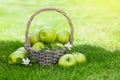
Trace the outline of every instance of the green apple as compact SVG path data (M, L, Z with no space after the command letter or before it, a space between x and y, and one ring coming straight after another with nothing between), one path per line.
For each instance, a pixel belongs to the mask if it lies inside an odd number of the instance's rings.
M65 48L64 47L64 45L63 44L58 42L55 42L50 45L50 46L52 50L57 50Z
M61 30L57 32L57 34L56 41L59 42L63 43L64 44L68 42L69 42L70 38L70 34L69 31L63 30Z
M66 54L62 56L61 56L58 62L58 65L62 67L68 67L72 66L76 64L76 61L73 55L71 54Z
M39 34L40 30L35 30L31 33L30 34L29 39L31 44L33 44L40 41L39 38Z
M49 27L45 27L41 29L39 35L40 41L44 42L45 43L51 43L55 42L56 36L56 32L53 28Z
M19 48L15 51L9 55L8 59L8 63L12 64L17 63L19 62L16 60L21 59L21 62L23 58L27 56L27 51L23 48L25 47L21 47Z
M34 43L32 46L33 49L38 50L42 50L40 49L44 48L44 44L41 42L36 42L38 43Z
M21 47L19 48L15 51L8 56L10 57L14 55L14 54L22 52L26 53L26 51L24 47Z
M86 62L86 58L84 54L78 52L74 52L72 55L75 57L76 63L85 63Z

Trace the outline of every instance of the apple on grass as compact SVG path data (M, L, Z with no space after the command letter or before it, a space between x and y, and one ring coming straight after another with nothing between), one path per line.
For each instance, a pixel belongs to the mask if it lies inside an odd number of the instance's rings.
M19 48L15 51L9 55L8 59L8 63L12 64L17 63L22 63L17 60L21 59L19 60L23 61L21 60L27 56L27 51L23 48L25 47L21 47Z
M86 63L86 58L84 54L78 52L74 52L72 55L75 57L76 63L80 63L78 64L82 63Z
M38 51L39 50L40 50L45 47L43 43L41 42L36 42L36 43L32 45L32 48Z
M58 65L62 67L67 67L74 66L76 63L76 61L73 55L71 54L66 54L62 56L61 56L58 62Z
M56 33L57 34L56 41L59 42L64 43L62 44L68 43L70 39L70 35L69 31L65 30L61 30Z
M56 36L56 32L53 28L49 27L45 27L41 29L39 33L39 37L41 42L47 43L51 43L55 42Z
M39 42L39 31L41 30L35 30L31 33L30 34L29 39L31 44L33 44L37 42Z

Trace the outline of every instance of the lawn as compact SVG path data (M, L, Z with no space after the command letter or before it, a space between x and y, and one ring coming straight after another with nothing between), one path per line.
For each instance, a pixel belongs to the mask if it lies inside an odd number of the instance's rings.
M120 80L120 21L120 1L118 0L65 0L57 0L59 1L53 0L35 0L31 1L27 0L0 0L0 54L0 80ZM87 64L77 65L67 68L63 68L56 65L52 66L42 66L34 65L30 66L16 65L12 65L8 64L8 56L19 47L24 46L24 39L26 27L26 24L28 20L33 13L39 9L46 7L53 7L58 8L66 12L68 15L72 20L74 27L75 32L74 35L74 45L72 49L73 52L77 51L83 53L87 58ZM57 13L53 12L44 12L37 16L33 21L31 25L30 31L32 31L41 27L42 26L50 26L55 27L56 30L63 29L69 30L69 26L67 22L63 16Z

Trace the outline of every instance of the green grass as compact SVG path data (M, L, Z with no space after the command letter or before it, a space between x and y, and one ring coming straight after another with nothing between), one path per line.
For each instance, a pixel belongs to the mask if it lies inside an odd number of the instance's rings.
M120 4L119 6L120 1L118 0L98 0L100 1L92 0L61 0L55 1L47 0L41 1L43 0L36 0L32 1L26 0L10 0L4 1L6 0L0 0L1 5L0 6L0 80L120 80L120 26ZM58 8L66 12L71 18L74 25L75 32L74 37L74 45L72 49L73 52L76 51L80 52L86 55L87 59L87 63L82 65L76 65L72 67L68 68L62 68L56 65L54 66L46 66L46 67L35 65L30 66L16 65L12 65L8 64L8 55L14 51L18 48L22 46L24 46L24 37L26 28L26 24L30 16L37 10L45 7L53 7ZM44 12L37 16L33 21L31 25L30 31L34 31L33 30L45 25L49 25L55 27L56 30L63 29L68 29L69 31L69 26L67 22L63 16L57 13L53 12Z

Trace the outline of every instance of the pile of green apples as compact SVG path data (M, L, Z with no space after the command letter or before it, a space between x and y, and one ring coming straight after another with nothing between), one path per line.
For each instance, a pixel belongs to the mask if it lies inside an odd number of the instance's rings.
M30 33L29 37L30 43L32 47L34 50L39 50L37 51L41 50L46 49L54 50L63 49L64 48L64 44L68 43L70 38L70 32L66 30L62 30L56 31L51 27L44 27L38 30L35 30L31 33Z
M66 30L60 30L56 31L51 27L45 27L38 29L33 31L33 32L29 34L29 39L31 46L34 50L40 51L45 50L59 50L64 48L64 45L68 43L70 39L70 32ZM78 63L79 64L84 63L86 62L86 58L84 54L77 52L73 52L70 54L67 53L60 57L58 61L58 65L62 67L69 67L74 65ZM27 58L27 52L24 47L21 47L19 48L15 51L10 54L9 57L8 62L11 64L17 63L21 63L22 60L26 58Z
M52 27L43 27L43 28L35 30L31 33L30 32L29 37L30 43L33 49L38 51L43 50L49 50L47 49L53 50L57 50L65 48L64 47L64 43L65 45L68 41L69 43L70 35L69 31L65 30L60 30L56 32ZM27 52L24 47L21 47L19 48L15 51L10 54L8 58L8 62L11 64L17 63L21 63L24 58L27 58Z

